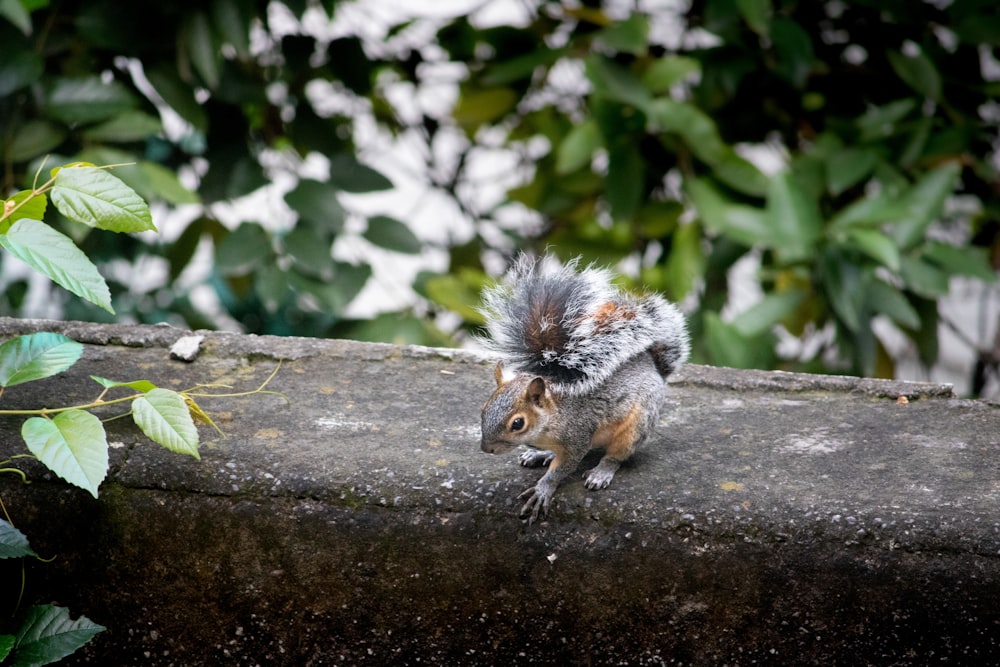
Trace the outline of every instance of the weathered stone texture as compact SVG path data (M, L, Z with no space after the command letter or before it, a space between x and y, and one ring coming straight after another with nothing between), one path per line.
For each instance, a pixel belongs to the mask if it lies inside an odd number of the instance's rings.
M518 520L516 496L541 474L518 466L516 456L494 457L478 452L479 409L493 382L490 366L475 355L447 350L206 333L199 358L190 364L169 359L170 344L186 333L172 329L0 320L0 336L52 328L89 343L82 362L61 377L9 389L0 408L66 404L97 396L89 374L128 380L142 377L176 389L221 382L242 391L258 386L283 359L270 388L285 395L202 400L227 437L202 426L202 461L178 456L149 443L126 419L110 423L113 469L97 501L27 464L32 484L0 476L0 494L15 523L52 563L27 563L28 598L56 602L109 627L67 665L642 664L987 664L1000 657L1000 410L988 403L954 399L945 386L689 367L674 382L658 434L604 491L587 491L578 477L560 487L550 519L528 528ZM17 418L0 419L0 456L23 451ZM0 570L4 582L16 581L9 561Z

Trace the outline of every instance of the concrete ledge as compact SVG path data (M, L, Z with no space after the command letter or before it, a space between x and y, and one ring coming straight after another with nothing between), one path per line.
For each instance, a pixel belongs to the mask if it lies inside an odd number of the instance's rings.
M1000 410L986 403L954 399L948 386L689 367L675 381L658 434L605 491L589 492L578 477L559 489L551 518L528 529L516 518L516 496L541 474L518 467L515 456L491 457L478 451L478 414L493 382L488 363L476 354L425 348L209 333L195 362L170 361L167 350L185 332L166 327L129 327L0 319L0 337L52 329L88 343L83 360L64 376L9 389L1 407L56 405L95 397L91 374L182 388L201 382L254 388L283 360L272 388L289 396L204 400L228 437L203 429L202 462L180 457L147 442L123 420L110 423L113 466L99 500L47 477L40 466L26 466L33 484L0 476L2 500L35 549L55 562L28 562L28 598L55 601L110 628L68 664L133 665L520 664L862 664L991 663L1000 657ZM21 451L20 420L0 419L0 458ZM0 561L0 581L15 582L13 564Z

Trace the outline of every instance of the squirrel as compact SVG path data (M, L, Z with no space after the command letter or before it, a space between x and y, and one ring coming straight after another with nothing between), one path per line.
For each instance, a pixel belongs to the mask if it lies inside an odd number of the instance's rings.
M523 444L530 448L520 456L520 464L529 467L549 466L547 472L518 498L526 501L520 511L530 524L547 513L556 488L578 465L592 448L605 448L599 464L585 474L585 486L590 489L607 488L619 467L655 429L666 390L665 379L688 358L690 346L684 317L674 305L655 293L637 297L613 286L611 271L591 265L578 271L579 257L562 265L551 255L536 259L523 255L515 261L504 281L485 290L480 311L486 319L486 336L479 339L483 346L502 355L494 370L497 387L482 408L482 451L498 455Z

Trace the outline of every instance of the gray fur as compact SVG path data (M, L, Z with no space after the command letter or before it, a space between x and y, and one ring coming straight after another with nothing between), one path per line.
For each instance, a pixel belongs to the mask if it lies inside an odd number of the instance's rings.
M484 291L482 311L486 318L488 336L481 339L484 346L502 354L511 370L547 377L556 393L566 397L588 395L610 378L624 364L639 353L650 350L658 372L665 378L686 360L690 352L684 317L675 306L656 294L634 295L623 292L611 283L611 272L591 265L578 271L578 259L562 265L549 256L538 259L522 256L515 263L503 283ZM533 349L524 332L532 325L547 327L562 326L567 335L559 349ZM608 302L632 308L639 316L609 322L593 318L595 309ZM537 315L537 304L555 304L562 318L549 322L531 322ZM597 321L604 325L595 331Z
M608 487L619 467L655 430L666 389L665 380L688 356L689 346L684 319L676 308L658 295L634 296L613 287L608 270L590 267L578 271L577 260L561 265L550 256L537 260L523 257L517 261L503 283L485 292L482 311L488 323L484 345L503 354L503 366L497 366L498 388L482 409L482 450L498 454L520 444L547 450L551 455L533 452L520 458L524 465L548 465L548 469L535 485L520 496L525 502L520 512L531 522L546 513L559 483L577 467L590 448L605 448L605 454L597 466L586 473L585 486L592 489Z

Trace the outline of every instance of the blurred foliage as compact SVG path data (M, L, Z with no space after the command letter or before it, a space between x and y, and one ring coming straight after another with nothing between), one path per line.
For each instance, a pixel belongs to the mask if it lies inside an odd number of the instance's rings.
M669 45L652 37L663 16L635 13L616 19L597 3L540 3L528 27L479 30L463 16L441 29L436 38L452 59L468 64L453 118L473 142L500 127L511 145L543 137L549 150L529 160L530 178L507 195L542 217L542 231L528 239L511 233L509 247L550 247L559 254L603 262L625 258L639 260L635 282L688 304L697 360L726 365L893 376L894 363L872 326L877 317L887 320L912 341L925 365L938 359L938 302L956 275L993 282L1000 259L1000 180L996 177L1000 76L994 55L1000 43L1000 14L995 3L971 0L943 3L891 1L829 2L698 0L674 19L680 27ZM763 293L759 301L730 317L722 317L734 288L729 270L743 258L754 260ZM776 353L779 329L800 341L795 353L781 360ZM583 88L566 85L567 71L585 80ZM769 156L767 172L747 156ZM440 303L462 299L457 285ZM462 247L458 268L475 256ZM497 246L485 233L477 241L485 248Z
M367 2L261 2L233 0L147 4L94 1L22 0L0 3L0 116L4 189L10 193L30 184L41 158L135 164L114 173L162 210L192 211L185 228L171 237L145 235L111 238L96 229L77 241L93 259L113 267L152 256L166 266L163 282L144 294L110 274L114 308L138 321L178 320L195 328L220 326L220 316L193 304L184 274L200 248L213 253L209 284L225 316L254 332L444 343L437 314L458 313L459 332L477 326L478 289L518 250L543 250L624 267L634 285L658 290L683 303L690 317L697 361L728 365L893 375L894 362L872 325L887 320L910 340L928 366L938 358L939 301L956 275L992 282L1000 259L1000 180L997 176L1000 10L988 0L916 1L697 0L649 13L621 11L622 3L530 0L516 5L526 19L485 26L474 15L439 20L372 16L371 25L309 30ZM428 249L405 221L351 209L349 194L390 191L395 184L363 160L357 138L362 124L390 138L416 140L425 167L412 175L422 187L450 200L471 226L435 246L451 258L448 275L419 274L413 307L363 322L345 320L345 309L373 276L369 265L334 259L333 243L348 233L394 253L416 254ZM298 178L284 197L291 220L221 221L222 205L274 181L279 163ZM516 156L500 201L484 201L476 172L497 148ZM748 308L732 313L733 266L746 259L763 294ZM441 87L446 71L458 93L454 104L437 108L418 102L421 94ZM5 287L0 310L19 313L27 286L15 280ZM302 176L302 165L315 154L329 158L329 174ZM791 354L777 355L778 335L800 341ZM101 318L67 300L67 317ZM317 84L341 103L323 104ZM166 132L167 109L182 120Z
M342 193L369 193L392 189L392 181L358 160L352 138L355 119L345 114L318 114L306 89L311 82L324 81L370 93L373 64L365 61L357 37L323 41L294 29L295 22L312 4L289 2L293 30L274 30L268 3L245 0L126 4L104 0L73 2L27 0L0 3L0 95L0 125L3 129L3 185L7 192L30 186L43 156L60 163L71 159L108 164L135 163L114 172L147 200L175 210L194 210L185 228L166 241L163 236L133 236L122 242L95 231L77 240L89 256L106 265L115 308L121 317L139 321L180 320L189 326L215 328L219 315L199 309L190 298L191 286L180 279L201 246L207 245L214 258L208 279L225 314L249 332L324 336L335 334L347 305L357 296L371 275L370 267L335 260L330 250L353 212L340 203ZM273 180L274 171L265 169L268 152L287 161L295 172L313 152L329 157L329 176L322 180L303 178L283 197L296 218L288 226L255 217L225 226L219 219L219 204L253 193ZM407 226L389 216L357 217L365 222L364 239L394 252L418 253L422 245ZM141 258L156 258L167 278L144 292L114 269L125 258L137 273L150 265ZM62 306L66 317L104 319L100 312L68 299ZM14 314L24 303L24 287L14 283L3 307ZM173 112L179 131L167 134L163 118ZM313 11L332 11L331 3ZM253 206L240 209L254 215Z

